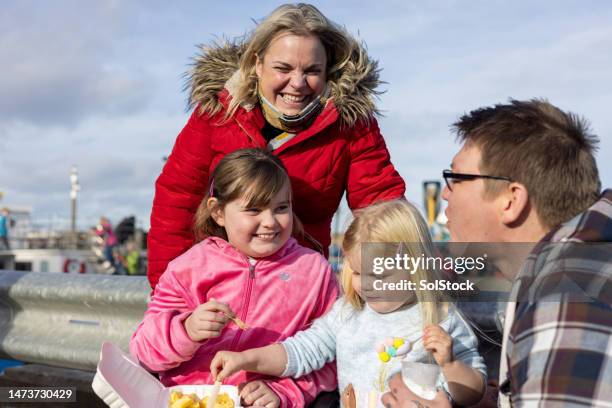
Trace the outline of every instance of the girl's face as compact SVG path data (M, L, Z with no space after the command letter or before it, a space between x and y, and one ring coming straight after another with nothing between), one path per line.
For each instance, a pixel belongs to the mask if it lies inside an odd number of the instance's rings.
M359 249L354 249L347 254L347 260L352 271L352 286L356 293L375 311L382 314L389 313L399 309L404 305L414 300L411 296L407 296L411 299L398 301L396 293L385 293L381 291L375 291L373 288L373 281L381 278L370 271L362 271L361 258L361 254Z
M247 256L254 258L266 257L275 253L284 245L291 236L293 225L293 216L290 198L290 189L287 183L283 188L271 201L266 207L247 207L247 202L243 199L237 199L227 203L223 209L216 207L212 212L212 216L216 223L225 228L229 243ZM216 198L210 198L208 202L209 208L215 205Z
M298 36L290 34L281 34L271 42L262 59L257 58L256 67L260 90L264 97L282 113L288 115L294 115L298 113L324 91L326 80L326 54L325 49L318 38L314 36Z

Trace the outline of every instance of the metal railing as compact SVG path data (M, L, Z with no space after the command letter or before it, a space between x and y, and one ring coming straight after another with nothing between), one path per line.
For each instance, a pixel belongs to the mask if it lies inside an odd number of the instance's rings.
M130 338L143 316L150 295L150 287L145 277L136 276L81 275L71 274L0 271L0 358L7 358L62 367L91 370L96 367L102 342L110 341L127 352Z
M88 370L95 370L99 357L101 346L104 341L112 342L127 352L130 338L141 320L146 309L151 289L145 276L131 276L21 272L0 270L0 359L5 358L60 367ZM504 303L499 298L502 294L494 292L484 292L480 295L492 295L493 299L484 299L484 303L469 302L459 305L469 321L479 328L478 332L486 338L488 333L499 331L502 326Z

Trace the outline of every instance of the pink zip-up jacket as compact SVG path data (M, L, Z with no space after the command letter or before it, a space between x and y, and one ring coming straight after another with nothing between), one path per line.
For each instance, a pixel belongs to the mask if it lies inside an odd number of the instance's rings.
M337 282L329 264L319 253L299 245L293 237L278 251L269 257L258 259L253 265L247 257L221 238L210 236L170 263L155 289L152 299L142 321L130 340L130 352L146 369L159 373L161 382L168 386L180 384L213 384L210 363L216 352L222 350L241 351L282 341L309 326L313 320L327 312L331 308L338 296ZM243 382L262 379L274 390L281 400L281 407L302 407L312 402L319 392L334 390L337 386L335 363L330 363L318 371L299 379L267 377L251 373L240 372L224 380L225 384L237 385ZM230 321L218 338L195 342L190 339L184 327L184 321L196 307L212 299L226 303L249 327L243 331Z

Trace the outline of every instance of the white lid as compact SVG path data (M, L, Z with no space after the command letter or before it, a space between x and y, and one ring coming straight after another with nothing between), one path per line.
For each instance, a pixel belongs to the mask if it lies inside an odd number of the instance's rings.
M165 387L155 378L137 363L130 359L121 349L109 342L103 342L100 358L92 385L95 393L111 408L148 408L157 406Z
M116 346L108 342L103 342L99 361L92 385L94 391L110 408L167 408L170 392L177 389L185 394L195 393L201 398L211 393L213 385L180 385L169 388L164 387L158 380ZM226 393L233 399L236 408L240 408L240 400L237 387L228 385L222 385L219 393Z

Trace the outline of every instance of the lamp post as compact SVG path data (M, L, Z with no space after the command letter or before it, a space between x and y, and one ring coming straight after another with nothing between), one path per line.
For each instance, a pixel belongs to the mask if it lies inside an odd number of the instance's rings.
M73 239L73 244L75 248L77 247L76 226L77 200L78 191L80 190L80 186L78 182L78 174L76 166L72 165L70 169L70 181L71 187L70 191L71 207L71 226L70 228Z

